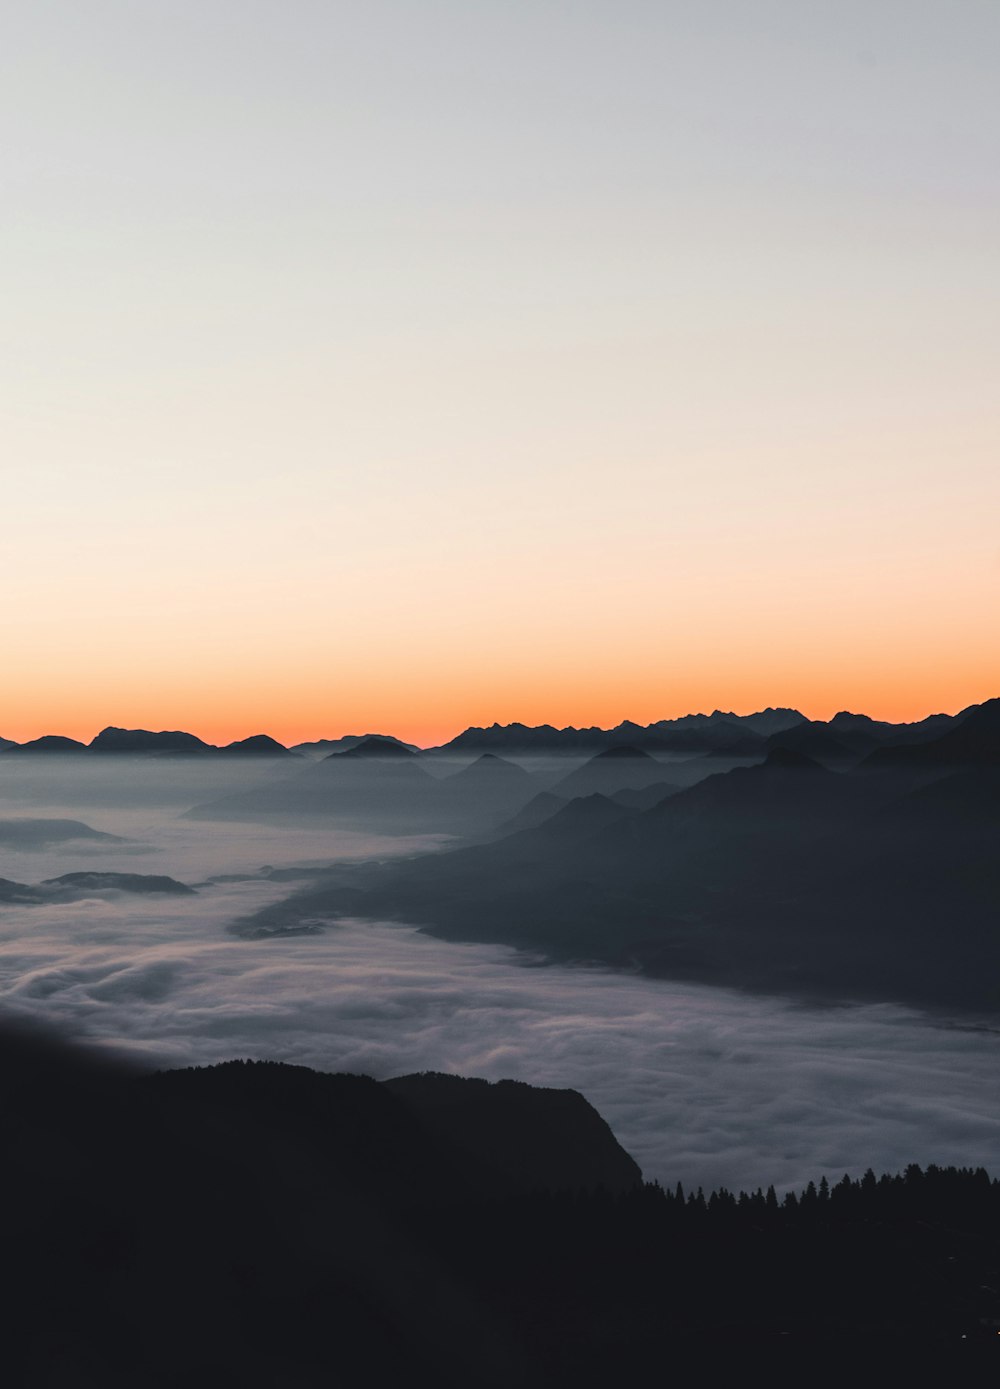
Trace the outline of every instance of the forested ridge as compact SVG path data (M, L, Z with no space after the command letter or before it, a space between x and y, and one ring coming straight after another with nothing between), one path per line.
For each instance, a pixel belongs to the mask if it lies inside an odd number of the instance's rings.
M509 1385L556 1389L650 1382L650 1376L699 1372L699 1382L725 1382L734 1367L797 1375L858 1355L899 1369L936 1363L953 1380L996 1356L1000 1327L1000 1184L983 1170L910 1166L902 1174L818 1180L799 1192L694 1190L645 1183L595 1112L574 1092L423 1075L387 1086L362 1076L324 1075L301 1067L243 1062L146 1076L9 1038L0 1055L0 1175L8 1195L4 1250L13 1278L3 1307L12 1384L272 1386Z

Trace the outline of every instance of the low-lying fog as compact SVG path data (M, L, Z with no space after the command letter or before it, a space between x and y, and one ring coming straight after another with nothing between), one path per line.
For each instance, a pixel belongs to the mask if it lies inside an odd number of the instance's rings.
M536 965L503 948L448 944L404 926L354 919L310 935L246 941L228 931L229 923L290 892L296 884L264 873L354 856L387 856L436 846L441 837L394 838L327 828L280 828L182 819L181 809L288 772L286 768L131 762L114 767L0 766L0 826L22 817L73 818L127 842L0 838L0 877L28 884L78 870L165 874L197 888L195 895L171 897L100 891L73 901L0 906L0 1001L5 1009L161 1065L202 1064L236 1056L265 1057L382 1077L427 1068L577 1088L598 1107L649 1178L706 1186L800 1185L811 1178L937 1162L1000 1169L1000 1116L996 1096L997 1034L942 1024L890 1005L817 1010L768 999L590 969Z

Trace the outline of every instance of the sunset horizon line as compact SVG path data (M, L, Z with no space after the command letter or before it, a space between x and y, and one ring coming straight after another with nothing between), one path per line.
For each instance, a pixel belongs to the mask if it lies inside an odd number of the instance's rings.
M387 736L426 751L445 745L467 730L499 727L553 728L558 731L612 731L628 723L644 729L660 723L671 723L687 718L726 715L744 719L770 711L793 711L809 721L826 723L842 712L870 718L877 723L907 726L937 715L953 716L995 697L987 694L980 698L928 709L915 717L877 715L843 702L827 713L803 708L801 704L779 702L743 708L695 708L643 721L625 715L615 721L585 720L559 722L557 718L519 718L472 720L431 731L425 725L400 732L391 720L374 719L368 727L366 719L342 720L322 732L296 730L274 734L269 728L280 727L280 722L244 723L223 731L217 725L208 731L197 731L197 721L138 718L103 723L92 732L70 724L74 731L65 731L66 726L45 725L27 729L14 723L0 725L0 742L21 746L45 737L63 737L88 746L106 729L153 733L186 733L211 746L223 746L263 735L289 748L312 742L335 741L348 737Z

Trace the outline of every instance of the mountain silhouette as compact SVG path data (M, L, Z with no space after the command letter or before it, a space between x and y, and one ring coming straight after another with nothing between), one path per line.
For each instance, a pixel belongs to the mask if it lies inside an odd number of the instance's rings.
M463 1163L483 1174L477 1180L493 1191L581 1190L602 1188L610 1192L628 1191L641 1186L641 1169L616 1141L607 1124L577 1091L542 1089L512 1080L494 1082L426 1071L385 1081L382 1085L404 1102L434 1139L461 1154Z
M806 720L798 710L787 708L769 708L750 715L740 716L729 714L724 716L733 721L737 719L754 732L765 738Z
M966 766L1000 765L1000 697L966 709L941 733L934 729L935 736L920 741L876 749L865 760L864 767L875 770L906 769L931 772Z
M454 774L441 776L441 765L390 739L372 736L341 752L312 761L293 775L194 806L185 812L188 818L309 824L319 819L394 833L456 833L468 837L487 831L528 803L542 783L521 768L500 758L481 759Z
M330 754L327 760L338 758L360 759L368 758L409 760L417 755L412 749L393 738L380 735L368 735L350 747Z
M186 818L309 825L321 821L344 824L352 828L369 827L378 831L406 833L445 830L450 827L450 811L438 780L420 765L420 757L387 741L370 740L344 752L299 764L291 774L248 789L196 805L185 812Z
M6 754L76 754L86 751L86 745L76 740L58 735L45 735L22 744L13 744L1 749Z
M95 754L174 754L199 755L215 750L194 735L181 731L152 732L140 729L130 730L114 727L107 727L98 734L88 746L88 752Z
M296 755L289 749L268 735L258 734L233 742L218 749L219 754L235 756L256 756L278 758L290 758Z
M876 743L867 730L858 732L841 725L836 735L830 725L819 721L806 721L768 737L766 746L768 750L783 749L792 752L798 752L823 765L833 767L850 765L857 761Z
M652 751L697 754L710 753L753 756L763 745L763 736L754 726L754 720L762 719L761 727L783 727L801 717L790 711L772 711L743 718L736 715L691 715L673 720L661 720L644 727L628 720L611 729L569 727L558 729L551 725L529 726L519 723L469 728L441 747L431 750L437 753L464 754L486 751L519 755L545 755L556 753L591 755L607 748L625 744L642 747Z
M454 824L461 826L491 828L506 820L530 801L542 783L535 775L516 764L491 753L484 753L467 766L442 778L439 784L441 809L454 818Z
M1000 1010L1000 942L992 925L1000 912L1000 856L996 852L996 783L982 776L953 777L933 794L915 791L912 775L828 770L796 749L775 746L763 763L710 776L646 809L630 808L600 795L575 798L540 822L479 844L327 878L235 926L238 932L285 929L301 917L335 919L339 913L405 920L449 939L498 942L561 960L588 960L641 969L649 974L815 998L899 1001L940 1008ZM989 745L991 709L962 721L964 747Z
M290 750L300 755L317 758L334 752L347 750L370 738L379 738L394 742L413 751L419 751L414 745L405 743L391 735L369 733L358 735L345 735L336 739L322 739L294 745Z
M530 774L516 764L493 753L483 753L466 767L451 775L450 780L454 782L463 781L467 782L492 780L501 777L526 785L531 781Z
M641 1183L639 1171L594 1110L575 1092L422 1073L384 1082L279 1063L242 1061L150 1074L8 1026L0 1032L0 1110L3 1114L4 1253L13 1275L5 1286L5 1380L16 1385L72 1384L87 1389L207 1383L253 1389L363 1384L369 1389L598 1389L675 1379L682 1384L808 1384L821 1382L991 1383L997 1366L995 1269L1000 1259L1000 1187L983 1170L910 1166L898 1174L811 1182L800 1192L695 1190Z
M605 749L555 783L552 789L558 795L569 798L597 793L609 795L622 790L640 788L669 780L669 766L656 759L644 749L631 745L621 745Z

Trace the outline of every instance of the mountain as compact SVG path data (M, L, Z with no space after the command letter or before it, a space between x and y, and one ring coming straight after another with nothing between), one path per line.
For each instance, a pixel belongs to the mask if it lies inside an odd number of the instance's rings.
M686 716L680 719L660 721L645 729L641 745L653 750L670 752L676 755L725 755L739 757L751 757L760 755L764 748L764 739L745 721L736 716L723 715L717 711L709 716L700 715Z
M0 820L0 845L20 849L38 849L54 844L82 840L109 843L125 843L121 837L96 830L83 822L70 819L43 819L19 817Z
M518 837L517 845L527 847L532 854L541 853L560 844L570 843L575 845L602 834L614 825L630 816L630 812L608 796L595 792L588 795L571 798L553 815L545 819L537 828Z
M12 744L0 749L6 755L30 754L76 754L86 752L86 745L76 740L58 735L45 735L22 744Z
M335 919L338 914L402 919L449 939L500 942L560 960L592 960L662 976L811 998L895 1001L1000 1014L1000 856L996 851L996 784L954 779L938 798L914 792L913 777L830 771L794 749L773 746L765 763L711 776L645 810L628 808L599 795L575 799L537 825L490 842L328 877L234 927L240 933L275 932L303 918Z
M4 878L0 878L0 904L34 904L42 900L42 896L37 889L32 886Z
M672 1381L697 1385L850 1383L989 1384L996 1380L1000 1188L982 1169L907 1166L905 1172L810 1183L802 1192L695 1190L641 1183L639 1171L586 1100L570 1091L423 1073L386 1081L271 1062L238 1062L150 1074L7 1025L0 1034L1 1179L7 1192L3 1251L13 1275L5 1286L5 1383L95 1389L202 1384L258 1389L363 1386L368 1389L598 1389Z
M788 708L769 708L749 715L740 716L731 714L726 715L727 719L740 722L754 732L765 738L805 721L805 717L799 711Z
M258 734L234 742L219 748L218 752L223 755L236 756L265 757L283 759L297 755L268 735Z
M610 795L627 788L639 788L668 781L670 768L641 748L630 745L621 745L605 749L555 783L551 790L565 798L589 795L595 793Z
M436 1141L462 1155L463 1165L479 1168L487 1177L488 1189L520 1192L597 1189L621 1193L641 1186L641 1169L619 1145L607 1124L576 1090L541 1089L511 1079L494 1082L426 1071L385 1081L382 1085L403 1102Z
M767 750L782 749L798 752L823 765L832 767L845 766L855 763L875 744L867 731L855 731L841 724L836 734L833 730L832 725L822 721L812 721L808 720L772 735L767 740Z
M140 729L128 730L115 727L108 727L101 731L88 746L88 751L93 754L167 754L200 755L216 750L194 735L180 731L152 732Z
M952 768L1000 765L1000 697L965 709L942 733L934 727L932 736L917 742L909 741L902 744L875 749L865 760L864 767L873 770L911 770L921 772L945 771Z
M349 747L331 754L325 759L372 759L405 760L417 756L414 750L394 738L381 735L368 735Z
M294 745L290 750L303 756L319 758L335 752L347 750L368 739L373 738L387 739L413 751L420 751L415 745L405 743L389 735L368 733L363 735L346 735L337 739L322 739Z
M525 787L533 784L533 779L530 774L518 765L493 753L484 753L467 766L444 779L452 785L464 784L475 785L487 785L494 784L501 779L509 783Z
M450 833L468 836L486 832L528 802L542 783L521 768L500 758L481 759L456 773L442 777L424 769L426 758L393 740L372 735L346 750L311 762L294 775L192 807L186 814L189 818L310 824L318 819L390 833Z
M683 753L694 755L712 752L751 757L763 748L763 736L754 726L754 720L761 720L761 728L785 726L802 717L793 711L768 710L758 715L742 716L721 714L717 711L711 715L689 715L673 720L663 720L644 726L627 720L612 729L567 727L558 729L551 725L529 726L519 723L469 728L448 743L430 751L437 753L462 754L489 751L501 754L544 755L559 753L586 755L620 745L633 745L652 751Z
M445 744L430 750L431 752L461 754L489 751L499 754L508 753L538 753L574 751L589 746L588 735L600 735L604 730L557 729L550 725L532 727L517 722L507 725L494 724L488 728L470 727Z
M448 807L459 823L465 818L470 824L494 826L521 809L535 796L541 783L537 777L516 764L486 752L465 768L442 778L439 784L441 805Z
M503 1225L538 1218L561 1193L572 1209L595 1179L607 1182L597 1202L608 1203L611 1191L641 1193L641 1175L595 1111L575 1092L419 1074L382 1084L366 1076L322 1073L284 1063L235 1061L205 1068L145 1074L10 1029L0 1040L0 1101L5 1123L0 1169L6 1190L19 1193L5 1215L4 1254L18 1275L5 1290L5 1381L11 1384L153 1385L188 1383L315 1389L331 1384L448 1389L553 1384L537 1354L514 1330L516 1297L506 1309L489 1291L490 1267L502 1248L505 1284L511 1273ZM530 1271L532 1255L522 1249L524 1288L534 1301L543 1281Z
M67 873L32 886L0 878L0 902L34 904L55 901L70 901L109 891L143 895L191 895L196 890L168 876L106 872L82 871Z
M793 727L779 731L768 738L768 747L785 747L797 749L829 766L849 766L875 753L873 766L904 766L907 762L905 755L883 757L880 750L922 744L941 736L964 721L971 711L967 709L955 717L938 713L913 724L896 724L875 720L866 715L842 710L827 721L803 720Z
M313 825L317 820L391 833L433 832L450 829L449 809L441 794L439 781L421 767L419 757L405 749L371 739L342 753L308 762L290 774L246 790L196 805L185 812L186 818Z

